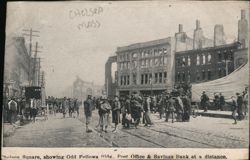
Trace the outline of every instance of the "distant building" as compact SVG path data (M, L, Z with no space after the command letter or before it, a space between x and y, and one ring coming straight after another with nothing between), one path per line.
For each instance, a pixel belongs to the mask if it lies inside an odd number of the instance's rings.
M104 89L103 86L97 85L94 84L94 82L90 82L84 81L77 76L76 80L73 82L72 93L72 98L76 98L80 100L85 100L88 95L92 95L93 97L97 96L96 97L102 96L102 93Z

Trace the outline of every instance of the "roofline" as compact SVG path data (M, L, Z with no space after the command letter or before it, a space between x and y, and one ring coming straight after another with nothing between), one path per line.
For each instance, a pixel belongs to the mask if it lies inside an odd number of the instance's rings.
M176 52L176 54L182 54L192 52L196 51L195 52L201 51L214 50L226 47L232 47L236 45L240 44L240 42L235 42L233 43L228 44L217 46L209 47L198 49L187 50L185 51Z
M116 54L117 53L125 51L133 50L142 48L147 47L158 45L160 45L166 43L171 42L171 39L174 37L168 37L166 38L158 39L144 42L134 43L126 46L118 47L117 48Z

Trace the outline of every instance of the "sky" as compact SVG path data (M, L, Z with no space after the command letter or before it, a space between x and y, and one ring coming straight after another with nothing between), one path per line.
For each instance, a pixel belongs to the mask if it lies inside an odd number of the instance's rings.
M249 2L232 2L228 1L224 2L178 2L148 1L126 2L122 1L118 2L89 2L8 2L7 16L6 37L20 36L24 33L22 29L27 29L40 30L39 37L33 37L33 43L38 42L41 47L39 55L42 59L42 68L45 72L46 80L46 89L47 95L62 96L62 92L70 86L76 78L77 74L82 79L100 85L105 84L105 64L109 56L115 55L117 47L125 46L130 44L158 39L173 36L178 30L178 24L183 24L183 30L187 33L189 37L193 37L193 31L195 28L195 20L199 18L205 37L213 39L214 24L223 24L228 44L237 39L238 21L240 18L240 10L243 9L247 10L247 15L249 14L248 10ZM83 24L92 23L92 27L86 28ZM80 11L81 15L76 15L77 11ZM28 36L25 43L29 43Z

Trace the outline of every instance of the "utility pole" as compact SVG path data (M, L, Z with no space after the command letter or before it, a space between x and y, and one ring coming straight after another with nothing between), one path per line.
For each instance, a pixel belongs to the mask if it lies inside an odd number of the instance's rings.
M38 35L33 33L38 33L41 31L33 30L32 28L30 29L23 29L23 33L24 31L23 35L26 36L30 37L29 38L29 71L28 75L29 85L31 85L31 81L33 84L32 79L32 75L31 77L32 71L32 62L31 64L32 60L32 38L35 37L41 37Z
M36 42L35 48L34 53L35 51L34 55L33 68L32 76L33 74L33 85L39 85L38 82L38 78L39 80L38 75L38 70L39 70L37 61L38 57L37 59L37 53L40 52L42 52L37 49L42 47L40 46L38 46L38 42Z

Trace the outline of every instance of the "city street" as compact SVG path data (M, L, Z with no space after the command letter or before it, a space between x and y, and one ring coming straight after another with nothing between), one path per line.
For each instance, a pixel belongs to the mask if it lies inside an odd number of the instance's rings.
M62 114L58 113L56 116L50 115L47 121L39 119L34 123L30 123L17 129L14 134L4 138L3 145L7 147L155 147L161 147L174 148L178 147L189 148L244 148L248 147L248 139L249 135L248 130L248 121L240 121L237 125L233 125L233 120L231 119L204 117L191 118L191 122L178 122L174 123L168 122L164 122L164 118L160 120L158 114L151 114L154 121L154 125L150 127L145 127L141 123L138 129L133 128L129 129L123 129L120 123L117 133L112 133L113 127L113 123L108 129L108 133L102 133L94 127L98 124L98 116L97 111L94 110L91 123L92 133L85 133L85 119L83 115L83 110L81 109L79 118L69 118L68 116L64 119L62 118Z

